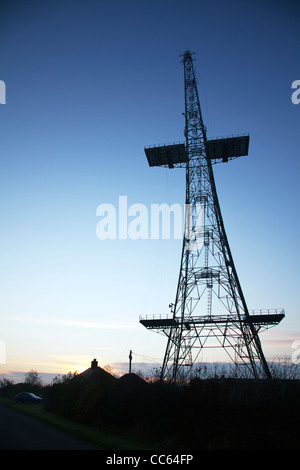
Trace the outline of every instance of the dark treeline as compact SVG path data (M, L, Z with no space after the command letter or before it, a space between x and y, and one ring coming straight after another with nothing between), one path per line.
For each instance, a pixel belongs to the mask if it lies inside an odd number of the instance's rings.
M90 382L85 381L80 375L69 374L43 388L40 384L30 390L43 396L43 405L48 411L97 428L101 430L132 438L155 446L159 449L175 450L248 449L299 449L300 445L299 433L300 407L300 380L263 380L222 378L194 379L187 385L176 386L157 382L148 383L134 374L127 375L113 381L98 380ZM1 394L11 398L22 389L22 384L2 383Z

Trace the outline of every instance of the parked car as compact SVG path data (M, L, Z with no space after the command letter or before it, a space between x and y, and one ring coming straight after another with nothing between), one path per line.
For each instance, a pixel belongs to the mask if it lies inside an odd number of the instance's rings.
M20 392L22 393L18 393L15 397L15 402L18 403L32 403L36 404L41 402L41 397L29 392Z

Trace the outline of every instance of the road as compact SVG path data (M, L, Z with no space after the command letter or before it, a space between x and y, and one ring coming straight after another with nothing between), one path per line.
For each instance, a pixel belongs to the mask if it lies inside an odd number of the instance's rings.
M12 409L4 403L0 403L0 450L101 450L100 448L90 443L81 441L70 435L50 425L29 416L25 414Z

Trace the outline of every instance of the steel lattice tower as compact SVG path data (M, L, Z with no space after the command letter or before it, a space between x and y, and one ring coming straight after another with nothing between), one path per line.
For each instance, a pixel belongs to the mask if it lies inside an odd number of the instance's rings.
M164 333L168 339L160 378L174 381L188 379L196 362L201 360L201 352L207 348L223 348L238 367L242 376L271 378L271 374L262 350L258 331L279 323L284 316L284 311L259 311L253 314L249 313L236 270L224 226L214 179L212 164L230 160L248 153L249 136L245 136L208 140L202 117L191 52L187 50L183 55L185 98L185 144L177 144L165 146L146 148L145 152L150 166L186 167L186 177L185 226L179 276L175 302L170 305L172 314L155 318L141 318L140 322L148 328Z

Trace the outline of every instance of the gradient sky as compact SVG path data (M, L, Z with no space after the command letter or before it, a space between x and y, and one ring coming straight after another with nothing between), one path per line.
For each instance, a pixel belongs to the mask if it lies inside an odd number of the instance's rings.
M31 370L48 373L61 373L86 369L95 356L101 365L127 362L130 348L134 352L133 361L161 362L166 344L164 337L147 330L139 324L139 315L169 313L168 305L175 298L181 249L181 240L98 240L96 208L103 203L118 205L119 196L127 195L128 205L139 203L149 208L154 203L185 203L185 170L148 168L143 146L183 140L184 112L183 66L179 56L188 48L196 53L194 62L202 110L208 137L250 133L249 156L213 168L226 230L249 309L285 307L286 317L280 325L261 335L263 349L267 358L291 357L293 341L300 339L299 276L299 154L300 106L292 103L292 82L300 79L300 9L297 1L145 0L11 1L0 2L0 79L6 83L6 105L0 105L1 138L0 143L0 228L0 340L5 349L5 364L0 364L0 375Z

